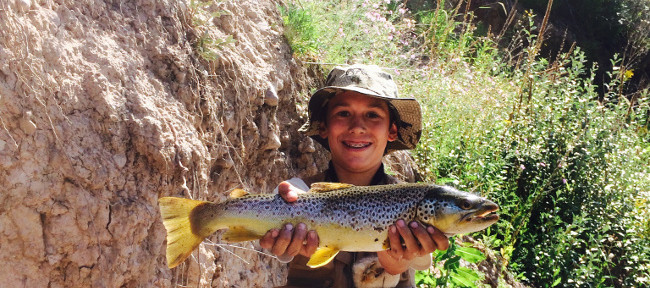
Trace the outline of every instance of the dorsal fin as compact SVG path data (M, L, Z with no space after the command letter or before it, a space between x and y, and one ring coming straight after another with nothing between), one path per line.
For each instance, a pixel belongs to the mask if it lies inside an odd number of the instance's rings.
M351 187L355 186L351 184L340 183L326 182L318 182L312 184L310 189L309 192L318 193L332 191Z
M247 195L250 194L242 189L237 188L233 190L232 190L229 195L230 198L239 198Z

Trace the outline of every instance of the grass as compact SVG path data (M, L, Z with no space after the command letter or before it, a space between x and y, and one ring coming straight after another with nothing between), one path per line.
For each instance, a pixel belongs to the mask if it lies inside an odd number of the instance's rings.
M292 46L301 47L295 42L309 43L309 54L295 47L295 57L322 64L323 70L332 69L330 64L363 63L380 65L396 76L402 96L417 98L422 107L424 129L421 142L412 153L426 181L452 185L487 196L500 203L502 220L476 236L485 245L492 248L521 280L537 287L586 286L612 287L649 286L650 281L650 214L647 200L650 193L649 94L647 87L631 98L623 94L630 75L621 59L614 57L604 102L598 102L599 96L594 79L595 67L587 66L584 54L578 46L551 62L536 55L542 44L534 32L532 21L519 23L514 30L530 44L513 57L513 51L504 50L497 44L508 40L482 37L469 15L460 14L464 6L440 8L429 11L408 11L401 1L302 1L283 9L286 19L300 13L300 30L311 31L299 40L288 37ZM445 286L478 286L442 280L433 274L419 279ZM453 275L454 271L446 270L438 276ZM448 254L442 263L457 258ZM458 267L450 264L440 266L445 269ZM445 7L444 1L438 1L438 7ZM295 25L285 20L285 27Z

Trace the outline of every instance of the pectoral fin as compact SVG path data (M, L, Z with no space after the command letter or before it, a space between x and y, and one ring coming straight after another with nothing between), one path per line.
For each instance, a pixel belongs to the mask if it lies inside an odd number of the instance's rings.
M319 247L309 260L307 264L310 268L317 268L325 265L332 261L339 252L340 251L338 248L330 247Z
M230 226L226 232L222 235L222 239L228 242L239 242L256 240L262 238L262 235L246 228L242 226Z

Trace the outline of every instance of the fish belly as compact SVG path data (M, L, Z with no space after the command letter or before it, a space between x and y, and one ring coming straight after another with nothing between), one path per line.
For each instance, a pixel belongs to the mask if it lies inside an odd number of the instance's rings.
M335 247L342 251L379 251L384 250L383 245L384 241L387 237L387 229L381 229L369 227L365 228L354 228L342 226L338 223L319 223L313 219L308 219L304 217L291 217L273 216L259 217L263 215L255 215L252 213L248 215L236 215L226 216L222 218L227 225L219 227L229 229L223 234L222 239L229 242L234 242L247 241L259 239L268 231L275 228L280 228L287 223L292 223L294 227L300 223L306 224L308 230L315 230L318 234L320 246Z
M334 227L318 227L315 229L318 233L320 244L319 246L332 247L337 248L342 251L357 252L372 252L385 250L383 246L387 236L387 230L379 231L358 230L347 227Z

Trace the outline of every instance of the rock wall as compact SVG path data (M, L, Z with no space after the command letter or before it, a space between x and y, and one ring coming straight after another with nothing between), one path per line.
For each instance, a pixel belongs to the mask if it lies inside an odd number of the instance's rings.
M250 287L282 284L286 269L272 258L255 252L255 243L241 244L241 248L204 245L182 266L173 270L166 269L164 231L157 207L157 198L170 195L219 201L232 188L241 187L256 193L269 192L279 181L292 175L315 171L314 146L295 132L302 121L309 88L315 86L305 69L296 64L282 35L282 23L274 1L217 1L212 6L194 7L184 1L50 1L10 0L0 2L0 186L4 187L0 195L0 258L5 266L0 272L3 287L113 287L197 285ZM196 52L199 42L226 40L230 34L232 41L208 47L217 57L201 57ZM218 12L215 19L198 19L206 12Z
M216 1L210 5L193 5L191 1L8 0L0 2L0 187L0 258L4 266L0 271L1 287L178 287L266 287L284 284L287 267L261 251L255 241L231 246L218 245L219 234L203 244L183 265L171 270L165 266L165 234L156 202L162 195L221 201L231 188L243 188L255 193L269 193L283 178L311 175L327 164L323 149L295 131L304 122L309 89L318 86L323 78L318 69L308 69L296 64L282 35L282 22L275 1L238 0Z

